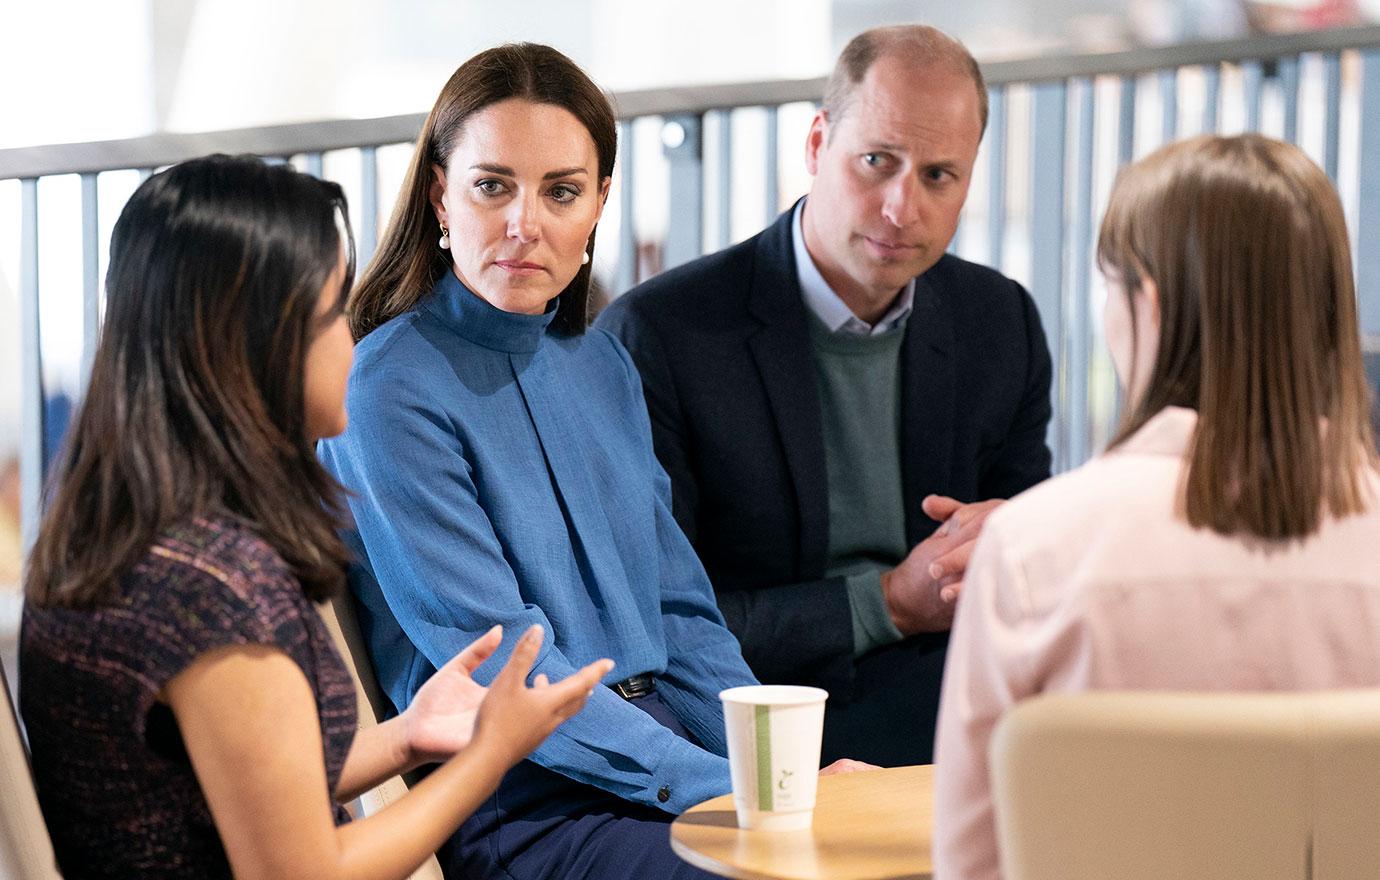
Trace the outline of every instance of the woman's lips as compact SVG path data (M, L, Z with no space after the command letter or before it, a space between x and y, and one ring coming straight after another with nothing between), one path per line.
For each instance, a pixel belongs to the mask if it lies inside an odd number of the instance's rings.
M499 260L495 262L495 265L511 274L518 275L530 275L539 273L544 271L544 267L538 264L522 261Z

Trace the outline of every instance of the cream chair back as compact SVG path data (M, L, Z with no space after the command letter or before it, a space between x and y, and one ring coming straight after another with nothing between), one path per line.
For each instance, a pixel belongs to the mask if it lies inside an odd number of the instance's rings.
M1046 695L1019 704L997 727L991 749L991 770L1003 877L1007 880L1210 880L1350 880L1380 876L1380 690L1285 694L1187 694L1115 692Z
M52 880L60 877L50 836L39 807L27 750L22 738L4 669L0 665L0 688L4 695L5 710L0 713L0 794L0 870L0 877L30 880Z
M357 727L361 730L377 725L390 706L378 685L354 612L351 598L347 595L340 595L320 607L322 616L355 683L358 707ZM393 777L360 797L360 810L365 817L377 812L407 793L407 785L401 777ZM413 874L411 880L444 880L438 861L433 855Z

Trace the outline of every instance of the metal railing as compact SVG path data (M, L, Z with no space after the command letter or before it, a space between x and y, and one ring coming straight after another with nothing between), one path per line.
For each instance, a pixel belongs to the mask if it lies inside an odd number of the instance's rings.
M1092 246L1099 213L1117 166L1171 139L1203 131L1261 130L1300 143L1322 165L1342 193L1354 237L1363 332L1380 338L1380 27L1310 34L985 64L992 113L962 225L952 250L997 267L1026 284L1036 299L1055 358L1054 419L1049 438L1059 470L1081 463L1106 437L1116 415L1115 384L1099 339ZM823 78L626 92L612 96L620 116L617 259L602 281L616 296L640 280L643 250L651 249L660 266L674 265L732 240L734 209L743 193L735 186L733 157L748 149L760 154L761 224L768 222L800 192L783 193L779 150L783 107L819 100ZM82 382L94 351L101 307L100 246L108 234L99 220L99 176L113 171L153 169L211 152L247 152L292 162L312 174L324 174L327 156L343 151L357 155L356 198L361 261L373 251L380 222L380 174L379 150L413 141L425 117L423 113L366 120L336 120L197 134L161 134L132 139L0 151L0 180L19 179L21 190L22 505L26 545L36 530L45 468L45 410L39 248L40 181L60 175L79 175L82 266ZM665 186L665 235L640 236L636 225L640 192L660 185ZM658 126L665 179L651 182L635 171L643 120ZM754 137L740 137L743 112L762 115ZM714 236L706 242L708 204L713 203Z

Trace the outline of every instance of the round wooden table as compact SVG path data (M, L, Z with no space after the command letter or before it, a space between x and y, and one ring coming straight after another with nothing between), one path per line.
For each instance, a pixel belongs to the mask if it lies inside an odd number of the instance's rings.
M834 775L820 778L812 829L794 832L745 831L738 828L731 794L709 800L685 812L671 824L671 845L676 854L694 866L718 875L743 880L928 880L931 876L931 843L933 766L925 765Z

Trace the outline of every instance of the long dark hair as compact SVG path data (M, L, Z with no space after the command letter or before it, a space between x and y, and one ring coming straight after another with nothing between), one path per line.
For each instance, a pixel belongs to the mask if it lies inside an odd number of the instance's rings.
M1347 232L1341 203L1323 171L1294 145L1250 133L1234 137L1205 136L1169 145L1123 170L1114 189L1100 233L1098 261L1122 278L1130 298L1148 275L1158 288L1161 320L1157 351L1141 399L1133 402L1111 447L1119 446L1165 406L1189 407L1199 413L1181 499L1188 523L1224 534L1242 533L1268 540L1300 539L1317 530L1324 510L1339 517L1366 510L1362 473L1376 463L1369 421L1369 391L1364 372Z
M354 261L344 196L338 185L251 158L217 155L182 163L150 177L134 193L115 224L107 282L107 311L88 389L58 465L54 490L29 562L25 595L35 605L90 606L108 603L119 575L134 564L163 531L191 517L221 514L246 524L276 549L313 600L326 597L341 586L348 555L339 537L340 487L319 464L304 425L304 365L308 346L323 322L317 311L320 293L339 262L342 237L348 253L341 305L352 280Z
M380 325L415 306L451 268L450 253L437 247L439 228L429 199L434 165L446 167L467 119L488 106L514 97L565 108L587 128L596 148L600 181L612 176L617 147L616 119L605 95L573 61L552 47L530 43L516 43L484 50L461 65L445 84L423 126L397 202L379 246L350 299L348 310L353 334L358 341ZM581 334L587 326L592 258L557 297L558 309L552 328L567 335ZM585 250L593 257L595 236L592 231Z

